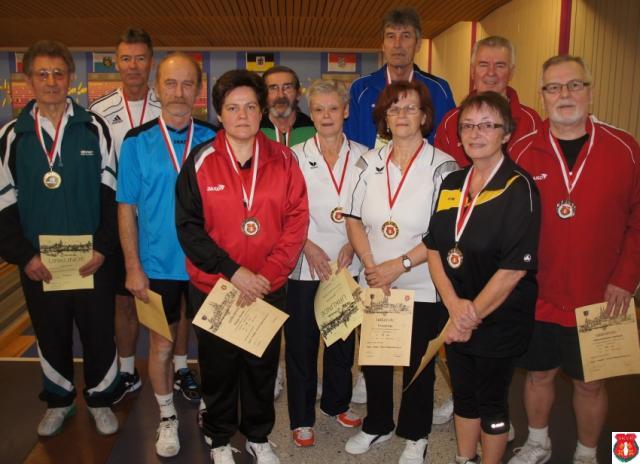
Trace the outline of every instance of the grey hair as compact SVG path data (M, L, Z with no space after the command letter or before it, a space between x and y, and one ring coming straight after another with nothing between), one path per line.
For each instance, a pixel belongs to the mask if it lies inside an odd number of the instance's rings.
M547 69L552 66L557 65L564 63L573 62L578 64L583 70L585 74L587 83L593 83L593 77L591 71L582 58L583 57L566 54L562 55L557 55L550 58L545 61L542 66L542 71L540 79L540 87L544 86L543 76Z
M320 94L337 93L344 105L347 105L349 101L349 94L344 84L341 82L335 80L315 79L307 90L306 97L308 102L310 105L312 97L316 94Z
M509 50L510 56L510 67L512 70L515 66L516 60L516 55L515 48L512 42L504 37L498 36L489 36L478 41L474 43L472 50L471 59L471 66L475 65L476 61L476 56L478 51L480 47L497 48L505 48Z

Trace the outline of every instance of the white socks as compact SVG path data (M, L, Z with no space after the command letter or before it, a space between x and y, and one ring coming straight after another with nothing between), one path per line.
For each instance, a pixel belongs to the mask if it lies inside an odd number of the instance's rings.
M589 457L596 456L597 447L592 448L588 447L585 446L578 441L575 453L575 456L580 456Z
M528 429L529 430L528 441L532 441L541 444L544 448L548 448L550 445L550 441L548 433L548 426L543 428L539 428L539 429L529 426Z
M159 395L155 394L156 399L158 403L160 411L160 418L169 418L173 416L177 416L177 412L173 403L173 392L165 395Z
M174 368L174 372L176 372L181 369L189 367L187 365L187 356L186 354L184 355L174 355L173 360Z
M120 363L120 372L132 374L134 373L135 365L135 356L132 356L128 357L119 357Z

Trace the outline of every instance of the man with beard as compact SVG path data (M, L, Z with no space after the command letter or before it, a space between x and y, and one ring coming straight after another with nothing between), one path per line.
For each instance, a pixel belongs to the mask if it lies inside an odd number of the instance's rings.
M300 81L295 71L285 66L274 66L265 72L263 76L268 90L267 102L268 112L263 117L261 123L261 130L269 138L290 147L305 141L313 136L316 132L310 117L299 110L298 103L301 97Z
M585 382L576 323L575 308L604 302L606 318L625 314L640 278L640 147L630 134L599 121L589 113L593 85L591 73L580 57L563 55L551 58L543 64L541 94L548 118L538 132L527 137L511 148L511 157L531 174L540 191L542 216L540 236L538 276L539 292L535 312L535 326L528 351L521 361L521 366L528 370L524 390L524 401L529 427L528 440L509 464L544 464L552 459L551 443L548 432L549 418L555 395L555 378L560 369L572 379L578 443L573 458L573 464L596 464L596 448L607 413L607 394L604 380Z

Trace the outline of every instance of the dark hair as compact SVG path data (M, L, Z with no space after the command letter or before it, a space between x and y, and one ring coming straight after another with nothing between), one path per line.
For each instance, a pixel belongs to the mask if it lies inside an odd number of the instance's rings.
M262 77L255 73L247 70L238 69L226 72L217 80L212 89L212 103L217 115L221 114L224 101L226 97L230 92L239 87L248 87L254 90L261 110L267 107L267 89Z
M420 21L420 18L415 9L406 7L389 10L384 16L382 22L382 29L383 35L386 27L403 26L409 26L413 27L416 33L416 37L419 41L422 33Z
M152 41L150 36L147 32L142 29L134 28L127 28L121 35L116 46L118 46L122 43L133 44L140 43L146 45L149 50L151 56L153 56L153 48Z
M269 75L279 73L286 73L290 74L294 77L296 90L300 88L300 81L298 76L294 70L286 66L281 65L277 65L268 69L262 76L266 83L266 79Z
M194 67L196 71L197 77L197 86L200 87L202 83L203 77L203 73L201 68L199 64L192 56L187 53L177 51L179 52L172 52L164 56L159 62L157 67L156 76L156 83L159 83L160 73L161 68L163 64L169 59L177 57L181 57L185 59L191 63Z
M37 56L47 56L53 58L61 58L66 64L69 73L75 73L75 64L72 55L66 46L60 42L52 40L42 40L34 43L23 56L23 73L28 76L32 73L33 62Z
M501 118L503 122L503 129L506 134L511 134L515 129L515 122L512 117L508 101L501 94L491 91L472 94L464 99L460 106L459 113L459 121L462 121L462 116L466 110L472 108L478 109L485 107L497 113ZM460 138L460 129L458 125L458 138Z
M420 109L425 113L426 118L420 129L424 137L433 129L433 118L434 112L430 95L428 90L422 82L413 80L415 81L398 81L386 86L381 93L377 101L373 114L374 122L379 136L385 139L391 139L391 134L387 124L386 112L390 108L392 104L397 103L401 97L406 95L409 91L417 91L420 103Z

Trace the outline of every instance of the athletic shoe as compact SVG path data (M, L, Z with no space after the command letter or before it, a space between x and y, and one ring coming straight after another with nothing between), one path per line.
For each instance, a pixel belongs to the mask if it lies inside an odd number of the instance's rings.
M274 389L274 400L278 398L284 387L285 376L285 372L283 367L280 365L278 365L277 374Z
M253 457L254 464L280 464L279 458L275 455L269 442L263 443L257 443L246 441L246 449L249 454Z
M350 409L346 411L335 416L331 416L321 409L320 410L323 415L335 418L337 422L341 425L346 428L352 428L360 426L362 424L362 420L359 415Z
M573 464L598 464L597 459L595 455L591 456L580 455L574 454L573 459Z
M315 436L314 431L312 427L298 427L292 431L293 440L296 446L301 447L309 447L315 445Z
M96 428L99 434L106 435L110 435L116 433L118 429L118 421L112 410L108 407L96 407L98 408L88 407L89 411L95 422Z
M40 437L48 437L56 435L60 432L66 419L75 415L76 411L75 405L73 404L66 407L48 408L46 411L38 426L37 432Z
M405 440L405 447L399 459L399 464L428 464L427 455L427 439L422 438L416 441L410 440Z
M393 434L391 432L384 435L373 435L361 431L349 438L345 446L345 450L349 453L355 455L362 454L368 451L371 447L379 445L391 439Z
M219 447L212 449L210 455L212 460L214 464L235 464L233 457L233 452L239 453L239 451L233 448L228 444L227 445Z
M435 425L441 425L447 423L452 420L453 416L454 406L453 401L451 395L439 406L434 408L433 411L432 423Z
M199 429L202 430L204 426L203 421L203 415L206 411L206 406L203 400L201 399L199 404L197 416L197 424Z
M113 406L123 400L126 395L133 392L137 390L141 387L141 380L137 369L135 369L133 374L126 372L120 372L120 377L122 385L122 395L113 401Z
M515 439L515 429L512 422L510 422L510 427L508 433L508 440L509 444L511 442Z
M157 437L155 445L156 451L157 454L162 457L172 457L177 455L180 449L180 445L178 431L179 421L175 415L167 418L161 418L157 431Z
M185 399L195 402L199 402L201 398L200 389L193 371L187 368L183 368L174 373L174 383L173 387L175 391L181 391Z
M543 464L549 462L552 454L551 449L551 444L547 447L543 447L543 445L537 442L527 440L523 447L517 448L514 449L514 455L508 462L508 464Z
M367 396L366 385L364 377L362 372L359 372L357 377L356 382L352 390L351 402L358 404L363 404L367 403Z
M481 462L480 457L476 455L474 458L470 458L459 456L456 455L455 462L455 464L480 464Z

